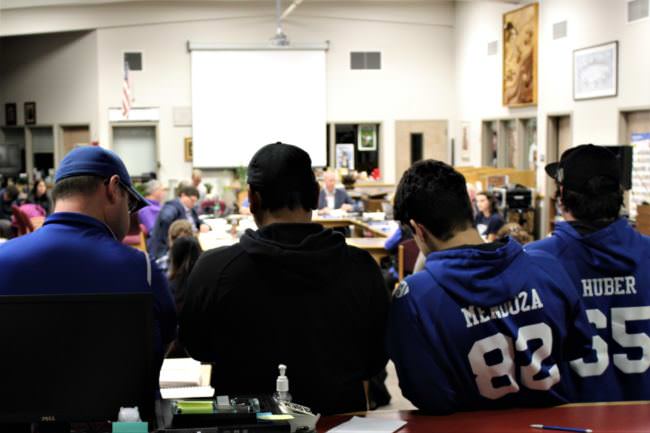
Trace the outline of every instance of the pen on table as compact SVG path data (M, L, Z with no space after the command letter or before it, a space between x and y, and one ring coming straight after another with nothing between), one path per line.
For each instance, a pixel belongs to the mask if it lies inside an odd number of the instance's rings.
M547 425L537 424L531 424L530 427L533 428L549 430L553 430L573 432L580 433L592 433L592 429L578 428L558 426Z

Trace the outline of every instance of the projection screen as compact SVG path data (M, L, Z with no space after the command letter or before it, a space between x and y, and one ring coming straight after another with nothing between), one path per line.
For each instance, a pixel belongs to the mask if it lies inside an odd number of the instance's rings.
M326 69L324 49L249 49L243 50L191 49L192 126L194 166L206 168L233 167L246 166L254 153L265 144L280 141L301 147L310 154L313 166L324 166L326 162Z

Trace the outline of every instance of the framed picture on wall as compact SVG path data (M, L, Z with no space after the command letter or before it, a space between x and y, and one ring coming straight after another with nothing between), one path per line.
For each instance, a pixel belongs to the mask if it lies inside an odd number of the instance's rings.
M537 104L538 62L538 23L539 9L537 2L503 14L502 32L503 50L502 102L504 106L512 107L533 105Z
M352 170L354 169L354 144L350 143L341 143L335 145L336 161L336 169L341 169L342 168Z
M377 151L377 130L376 125L372 124L360 124L358 128L358 132L357 149L360 151Z
M574 100L579 100L606 97L613 97L617 95L618 75L618 41L614 41L594 46L574 50L573 55L573 96Z
M5 125L8 126L12 126L17 124L17 108L16 103L6 103L5 106Z
M193 154L192 137L185 137L184 142L184 160L187 162L192 162L193 160Z
M36 124L36 103L34 102L25 102L24 107L24 114L25 124L28 125L32 125Z

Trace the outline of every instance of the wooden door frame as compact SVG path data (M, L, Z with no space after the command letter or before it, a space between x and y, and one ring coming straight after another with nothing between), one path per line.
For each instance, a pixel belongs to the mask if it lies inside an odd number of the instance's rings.
M55 125L56 130L54 136L55 143L54 152L54 165L56 170L64 156L63 154L64 138L63 136L65 128L80 128L87 127L89 135L89 143L91 140L91 124L84 122L77 123L64 123Z

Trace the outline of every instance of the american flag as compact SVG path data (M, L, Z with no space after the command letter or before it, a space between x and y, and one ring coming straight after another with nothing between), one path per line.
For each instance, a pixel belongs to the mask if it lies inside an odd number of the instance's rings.
M124 118L128 118L129 113L131 108L131 102L132 98L131 93L131 84L129 76L129 67L128 62L124 61L124 75L122 87L122 114Z

